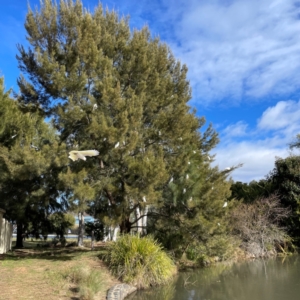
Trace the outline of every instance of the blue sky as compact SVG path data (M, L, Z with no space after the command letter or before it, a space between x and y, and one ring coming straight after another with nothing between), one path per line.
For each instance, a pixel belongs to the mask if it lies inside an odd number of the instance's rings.
M130 15L130 27L139 29L144 25L148 25L153 35L159 35L161 39L169 45L176 57L188 66L189 70L188 76L192 87L192 98L190 105L196 108L198 116L205 116L207 122L211 122L220 136L220 143L212 152L215 156L215 163L221 169L243 163L243 167L232 172L232 179L247 182L264 178L274 167L275 157L287 157L290 153L288 145L300 131L300 2L289 0L171 0L129 0L109 1L100 2L110 9L115 9L121 15ZM6 88L12 88L17 91L16 79L20 75L15 57L17 53L16 43L26 44L24 22L27 10L27 0L0 1L0 74L4 75ZM91 10L98 4L98 0L83 0L83 5ZM32 7L40 3L36 0L28 0Z

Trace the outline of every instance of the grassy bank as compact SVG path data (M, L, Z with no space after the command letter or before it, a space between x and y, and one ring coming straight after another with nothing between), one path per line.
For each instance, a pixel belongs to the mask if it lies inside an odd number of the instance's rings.
M33 241L34 242L25 242L23 250L15 250L9 253L0 256L0 266L1 278L0 282L1 300L16 300L39 299L47 300L70 299L91 299L95 296L99 299L105 299L107 290L112 286L118 282L110 273L99 258L100 254L105 251L103 245L98 245L93 252L88 248L69 247L71 248L57 248L51 249L39 247L42 243Z
M44 247L45 242L37 241L28 241L24 243L24 249L13 251L4 255L0 255L0 283L0 300L16 300L39 299L47 300L68 299L79 300L106 299L106 294L108 289L119 282L111 273L124 281L141 288L145 288L171 280L176 271L173 263L152 239L142 239L132 236L119 238L119 242L106 244L100 243L96 245L95 250L91 251L90 247L83 248L73 247L62 247L48 248ZM187 256L176 261L177 269L196 268L213 265L220 261L220 257L200 257L200 259L190 260ZM243 251L237 247L230 257L226 259L227 263L251 258ZM90 242L86 241L86 246L90 246ZM110 266L111 272L106 267ZM102 260L106 259L106 265ZM73 242L68 239L68 243Z

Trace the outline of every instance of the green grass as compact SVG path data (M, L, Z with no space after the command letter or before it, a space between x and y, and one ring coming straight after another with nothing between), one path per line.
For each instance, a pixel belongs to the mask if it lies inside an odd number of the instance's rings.
M0 299L17 300L32 299L32 295L35 295L35 299L51 300L62 299L84 299L88 300L95 299L105 299L107 290L115 284L119 283L116 279L110 276L109 272L99 258L99 253L105 252L100 245L97 250L83 249L78 247L70 248L55 248L53 249L36 247L37 242L26 241L24 244L25 249L15 250L0 257L0 267L1 273L0 288L1 294Z
M85 265L76 266L71 268L67 270L62 274L64 278L77 286L78 291L80 299L89 300L93 300L96 294L102 290L104 286L102 282L105 282L105 275L97 270L94 270L89 267Z
M177 269L172 259L163 251L161 246L151 237L138 238L138 236L124 235L118 239L116 243L111 243L108 247L108 252L105 259L112 273L123 281L134 285L138 288L146 288L151 286L168 283L171 280Z

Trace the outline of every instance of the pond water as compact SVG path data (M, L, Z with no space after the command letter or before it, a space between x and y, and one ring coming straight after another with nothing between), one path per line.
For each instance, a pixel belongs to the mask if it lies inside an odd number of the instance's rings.
M294 255L289 257L264 260L255 260L241 263L227 264L219 264L218 266L196 270L188 272L181 272L169 285L136 292L126 299L135 300L227 300L300 300L300 255Z

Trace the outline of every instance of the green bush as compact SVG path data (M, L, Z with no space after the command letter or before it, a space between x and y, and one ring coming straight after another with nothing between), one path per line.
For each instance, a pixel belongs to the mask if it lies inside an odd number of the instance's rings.
M113 274L123 280L123 281L134 285L138 288L144 288L155 285L163 284L168 282L176 272L176 266L172 260L162 249L161 245L156 242L151 236L141 238L138 236L125 235L119 238L117 242L113 243L108 246L108 253L104 258Z
M186 255L187 259L191 260L192 261L196 260L198 258L199 254L199 249L196 247L192 245L193 246L188 247L188 249L186 251Z
M233 256L236 249L239 245L239 241L235 238L228 235L229 236L223 235L219 235L221 236L216 236L212 237L205 243L199 243L191 244L186 250L186 258L189 260L198 262L201 265L206 265L208 261L214 262L215 261L222 261L228 259Z

